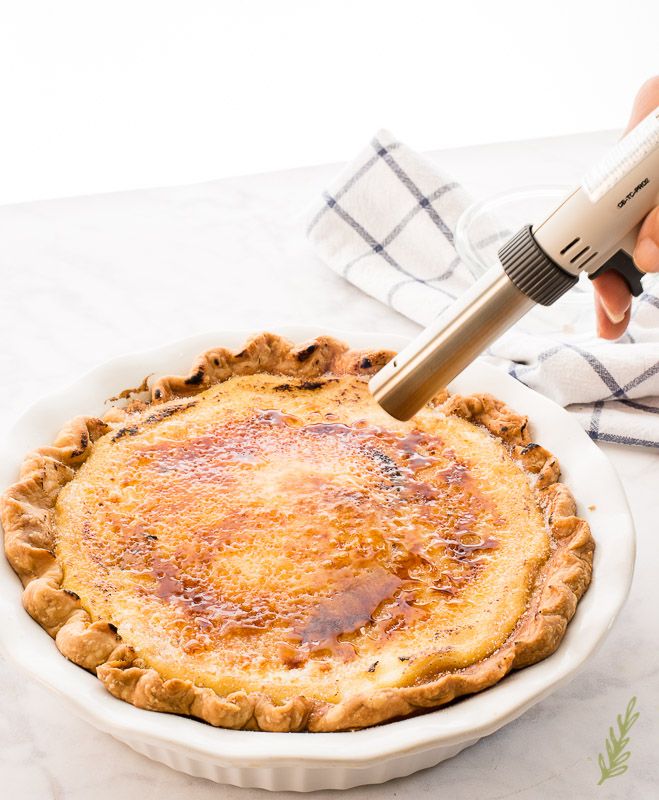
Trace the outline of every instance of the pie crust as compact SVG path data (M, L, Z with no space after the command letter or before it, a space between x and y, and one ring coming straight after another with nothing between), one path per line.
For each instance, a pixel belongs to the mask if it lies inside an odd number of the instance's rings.
M429 665L410 682L353 692L335 702L303 694L284 696L254 689L221 693L186 676L164 677L130 645L123 641L112 619L92 618L76 593L64 587L64 568L56 553L55 507L59 494L95 450L95 443L107 434L120 437L131 431L131 419L161 420L173 402L194 396L236 376L272 375L289 376L301 386L317 385L310 382L343 376L359 376L364 382L391 358L391 351L354 351L342 342L324 336L298 346L276 335L265 333L253 337L238 354L220 347L200 355L188 376L170 376L122 393L126 405L111 407L103 418L77 417L62 430L53 445L28 454L22 466L19 480L6 491L0 502L0 517L4 530L6 556L24 585L23 606L54 639L62 655L95 674L112 694L140 708L188 715L219 727L275 731L335 731L366 727L441 706L458 697L491 687L511 671L536 663L556 650L591 578L594 543L587 522L576 515L576 504L569 489L559 481L559 465L553 456L530 439L527 420L490 395L438 395L430 404L438 414L462 419L497 438L528 477L537 507L542 513L550 547L546 558L535 574L526 606L510 634L494 651L468 666L440 671Z

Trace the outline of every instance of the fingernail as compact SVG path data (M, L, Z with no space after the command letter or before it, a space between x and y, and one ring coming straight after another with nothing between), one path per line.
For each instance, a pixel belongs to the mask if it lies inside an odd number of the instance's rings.
M630 302L622 313L617 313L610 309L604 301L605 300L601 300L601 303L606 315L612 324L618 324L623 321L630 306L632 302Z
M659 271L659 247L651 237L647 236L641 239L637 244L634 250L633 258L636 265L645 272L654 272Z

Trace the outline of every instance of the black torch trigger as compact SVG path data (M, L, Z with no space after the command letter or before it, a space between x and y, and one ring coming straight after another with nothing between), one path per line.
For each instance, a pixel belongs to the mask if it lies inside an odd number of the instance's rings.
M631 256L623 250L619 250L595 272L588 276L591 280L609 271L615 271L625 280L633 296L637 297L643 293L642 279L645 274L636 267Z

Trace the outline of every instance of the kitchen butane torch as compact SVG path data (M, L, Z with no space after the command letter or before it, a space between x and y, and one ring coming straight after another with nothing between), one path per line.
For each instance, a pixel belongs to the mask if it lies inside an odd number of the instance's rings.
M371 379L370 388L375 398L388 413L401 420L407 420L494 341L536 304L550 305L577 283L579 274L585 271L591 279L609 270L617 271L626 281L635 297L642 293L642 273L636 268L630 255L642 220L654 206L659 205L659 106L631 131L588 172L580 184L541 223L524 227L498 251L500 263L494 266Z

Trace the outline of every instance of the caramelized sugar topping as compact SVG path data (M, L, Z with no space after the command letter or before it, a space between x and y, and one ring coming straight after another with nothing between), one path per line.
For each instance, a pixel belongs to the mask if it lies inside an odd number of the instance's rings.
M298 691L321 691L333 698L348 673L383 681L383 651L394 646L396 668L409 668L410 653L438 652L452 669L492 651L508 635L527 602L527 587L548 550L547 534L527 480L499 442L467 422L428 411L413 423L397 423L375 406L363 381L354 378L334 379L321 389L279 392L276 377L234 378L155 422L147 413L103 440L57 500L58 546L65 564L65 585L78 593L95 618L114 620L126 641L134 641L163 674L179 675L171 664L187 659L186 674L223 691L269 680L299 682Z
M140 480L141 501L127 513L116 503L103 503L99 511L103 529L112 530L112 537L89 536L85 542L97 564L109 570L118 568L133 577L138 594L176 607L176 626L195 632L185 645L189 651L207 648L236 632L249 633L275 629L281 634L282 650L289 662L298 663L313 653L327 651L351 659L355 648L342 638L370 626L377 636L424 616L424 597L437 592L449 603L476 575L498 540L491 533L504 522L472 477L468 466L437 436L415 430L402 434L360 420L348 425L334 420L307 424L281 409L258 409L246 418L217 425L202 436L137 446L115 480L120 497ZM277 571L273 574L234 577L241 563L253 564L250 553L265 551L265 569Z

